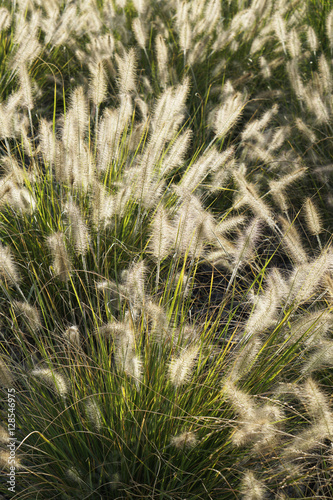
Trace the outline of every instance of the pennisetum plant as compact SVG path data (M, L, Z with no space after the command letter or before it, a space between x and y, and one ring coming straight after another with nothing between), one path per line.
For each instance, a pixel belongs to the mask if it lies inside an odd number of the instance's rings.
M250 2L206 0L160 2L79 0L74 3L5 0L0 12L0 389L1 393L0 462L5 473L10 472L8 395L15 392L15 490L10 498L114 499L121 498L198 499L331 498L332 412L329 389L332 384L332 195L331 138L332 132L332 13L310 2L275 0ZM1 478L0 493L8 497L8 484Z

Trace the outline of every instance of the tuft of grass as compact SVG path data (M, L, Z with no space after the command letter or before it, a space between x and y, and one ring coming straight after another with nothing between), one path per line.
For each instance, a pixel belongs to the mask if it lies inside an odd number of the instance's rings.
M30 2L5 0L0 10L0 384L1 397L0 462L4 471L10 471L9 430L15 414L15 491L9 490L5 475L0 480L0 493L17 499L46 498L72 499L137 498L180 499L331 498L332 410L329 394L333 382L331 361L333 314L332 194L332 10L329 2L205 0L186 2L127 1Z

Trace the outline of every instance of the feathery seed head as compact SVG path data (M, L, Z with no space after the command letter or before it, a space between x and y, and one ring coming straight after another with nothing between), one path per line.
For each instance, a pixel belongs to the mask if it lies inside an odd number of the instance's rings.
M67 112L70 110L73 114L74 119L78 137L84 139L88 127L89 117L88 108L88 104L86 96L83 87L79 86L74 89L70 97L70 104ZM97 82L91 81L91 88ZM92 71L96 71L97 66L91 68ZM94 99L92 95L92 99L95 104Z
M308 45L311 51L315 54L317 52L319 45L318 39L315 31L312 26L307 26L307 30L306 32Z
M85 488L86 484L82 478L80 473L77 468L73 467L69 467L71 468L67 469L66 474L67 478L72 481L77 485L78 485Z
M274 104L271 109L265 112L261 118L257 120L253 120L248 123L244 129L242 133L242 140L246 140L255 138L257 133L263 130L268 124L271 120L278 112L279 108L277 104Z
M156 54L157 60L158 71L161 85L165 89L167 85L169 80L168 59L169 61L168 54L168 49L166 44L161 34L158 34L155 39Z
M13 387L13 376L5 361L1 356L0 358L0 386L2 387L9 388Z
M166 210L161 205L157 210L154 218L152 224L151 238L149 244L149 248L151 251L153 256L159 261L163 260L165 258L169 255L173 241L172 236L173 229L171 223L168 218Z
M273 18L273 25L276 35L280 42L282 46L284 52L286 55L286 50L287 34L285 24L285 22L279 11L276 11Z
M65 339L69 344L78 348L81 347L81 341L80 334L79 330L77 326L73 325L66 329L66 330L63 335Z
M143 364L139 356L137 355L132 354L128 353L125 358L123 365L124 372L129 376L134 379L135 385L136 385L136 389L139 390L140 384L139 384L142 378L143 370Z
M197 438L193 432L182 432L184 433L174 436L171 437L170 444L175 447L182 450L182 449L186 448L190 449L196 446L198 442Z
M221 4L219 0L210 0L207 2L205 2L205 8L203 16L204 22L200 31L210 33L213 31L216 25L221 19Z
M259 299L254 310L252 314L249 318L244 328L245 332L244 339L252 338L251 337L264 332L267 328L271 327L276 319L276 315L278 304L278 297L275 288L269 288Z
M20 90L22 98L21 102L23 106L30 110L34 107L33 97L33 93L30 76L26 67L24 64L20 64L16 70L18 74L20 85Z
M114 197L109 194L106 189L102 183L96 181L93 183L92 196L92 205L91 203L92 211L92 221L95 227L97 228L103 224L105 228L111 220L113 215L115 214L115 201Z
M322 231L322 224L320 215L315 205L312 200L308 197L305 202L304 206L305 214L305 219L309 230L312 235L319 235Z
M90 237L88 228L81 215L80 210L73 202L69 202L64 206L64 210L68 215L69 219L71 223L71 229L74 241L76 251L78 255L86 255L89 249L90 243Z
M147 42L147 35L146 28L143 23L141 19L138 17L133 20L132 25L132 29L134 33L137 42L141 49L145 50Z
M326 19L326 32L329 40L331 52L332 54L333 46L333 10L331 10L327 16Z
M312 143L316 142L317 140L315 133L314 133L308 125L301 120L301 118L297 117L295 120L296 127L297 127L300 132L302 132L305 137Z
M333 416L332 411L330 407L328 396L319 388L317 384L310 376L305 382L302 388L301 394L301 398L306 402L307 410L310 415L314 421L318 423L324 420L326 421L330 428L325 432L332 433L333 431Z
M332 77L329 65L323 53L319 58L318 66L319 68L319 76L321 85L323 89L323 93L328 94L332 93Z
M125 293L129 301L134 305L141 305L144 303L145 295L145 279L147 271L144 261L134 263L125 271L123 271L122 276L123 285Z
M123 331L127 331L128 326L124 323L120 322L110 322L108 323L103 325L99 327L96 333L102 337L112 337L117 338L117 336L121 336ZM133 338L131 336L127 335L128 339L129 339Z
M318 370L323 368L332 366L333 361L333 342L329 340L320 340L312 343L315 344L311 347L316 347L315 351L311 354L303 365L301 370L302 374L310 374Z
M178 210L177 216L174 221L175 233L174 238L176 249L179 253L186 255L197 256L201 255L206 241L217 240L214 233L215 225L215 221L212 215L205 210L202 205L199 198L186 192L184 193L180 186L175 186L175 190L177 194L184 197L183 202Z
M234 178L238 185L240 189L241 200L241 204L245 204L248 205L257 217L263 220L271 227L275 229L276 227L271 211L266 203L262 201L255 187L252 183L248 183L240 169L234 173Z
M296 59L292 59L291 61L288 61L286 66L289 77L290 82L295 93L298 99L303 100L306 98L306 90L304 86L299 72L298 63Z
M117 53L115 56L118 67L118 85L120 92L124 94L132 92L136 90L136 84L135 80L136 76L136 70L137 64L135 52L132 47L128 52L124 52L123 57L120 57Z
M296 29L294 28L289 32L288 37L288 48L290 55L292 58L296 58L300 56L301 52L301 45L299 37Z
M228 217L228 216L224 217L218 224L216 228L216 234L219 235L223 235L226 233L232 232L236 230L239 226L243 225L247 221L246 217L242 215L237 215L239 216L232 216Z
M149 335L153 341L160 342L168 331L169 322L165 311L162 306L154 303L153 301L149 300L145 305L145 310L147 314L149 321Z
M283 176L277 180L273 180L269 182L270 192L277 203L281 206L287 206L287 202L284 199L284 192L289 186L291 184L299 179L303 177L307 169L305 168L300 168L295 171Z
M248 226L244 231L240 238L238 238L233 258L235 264L239 267L250 260L252 257L254 248L261 234L262 230L262 224L259 218L254 218Z
M189 17L190 4L185 1L183 1L178 3L177 7L176 20L176 25L178 29L179 30L180 30L182 26L186 21Z
M105 99L107 94L107 82L103 62L99 61L95 64L90 66L91 79L90 84L90 97L92 101L95 106L99 106Z
M62 232L58 232L49 236L46 241L52 255L53 259L53 265L54 273L63 281L67 281L69 278L69 274L71 271L71 265L70 261L65 244L65 237Z
M103 423L102 418L102 416L100 408L95 398L90 398L88 399L90 400L86 401L85 408L87 416L91 424L98 433L102 428Z
M308 261L308 257L304 248L303 247L301 239L297 230L295 224L291 224L288 220L280 216L279 221L282 227L283 233L283 237L281 243L289 258L294 262L298 264L301 264Z
M0 443L1 445L6 444L10 441L10 437L8 431L4 427L0 426ZM1 383L0 383L1 386L3 384ZM1 378L1 374L0 376Z
M36 36L32 33L32 34L28 35L26 39L19 46L16 52L12 61L11 66L14 71L19 67L26 64L28 68L39 55L42 50L42 46L39 42Z
M215 133L218 138L223 138L236 123L240 117L242 113L245 106L247 100L246 95L238 92L227 97L222 105L216 109L214 116L213 128Z
M266 489L262 482L255 478L253 472L247 471L242 478L241 487L243 493L242 500L263 500L265 497Z
M307 89L305 95L304 95L306 103L309 109L316 117L316 122L319 124L328 124L330 121L330 111L327 104L323 99L319 92L312 89Z
M0 453L0 467L3 469L8 469L13 466L13 464L16 469L21 469L22 467L20 458L19 458L17 452L14 459L11 452L8 448L8 451L1 448Z
M4 7L1 7L0 10L0 33L2 30L6 30L10 25L12 20L11 21L11 16L9 11Z
M26 302L15 301L12 303L15 312L17 316L21 317L28 328L32 331L39 330L42 326L40 315L40 313L36 307L32 306Z
M135 351L135 334L129 323L118 323L114 322L107 325L106 326L108 330L108 334L114 336L115 348L115 361L118 369L122 371L129 376L134 379L137 390L139 389L139 383L142 377L142 361Z
M169 379L174 387L177 388L181 387L184 384L188 383L196 363L200 348L198 344L193 344L188 347L176 358L172 359L169 365L168 375Z
M177 137L164 157L161 164L160 171L160 177L165 176L169 173L175 168L180 166L183 162L184 157L187 151L193 134L191 130L189 129Z
M257 338L253 337L246 346L242 346L242 348L238 351L236 359L232 367L230 375L230 381L235 383L239 379L243 377L251 369L260 350L262 346L262 342Z
M309 301L318 288L323 284L326 273L332 270L333 259L331 251L324 249L318 257L307 263L296 267L290 277L290 298L295 300L295 304L299 305L308 301Z
M191 46L192 38L192 29L188 19L185 19L183 23L182 23L180 27L179 38L179 44L181 49L185 52L189 50Z
M233 381L229 379L226 379L223 384L222 390L225 396L229 402L237 412L241 420L254 420L257 414L256 411L256 407L253 398L245 392L237 387Z
M219 153L217 149L213 148L204 154L193 164L191 164L186 172L183 176L180 186L184 192L192 193L195 189L201 185L209 173L213 173L217 171L221 171L221 167L223 167L227 159L234 154L234 148L230 148L223 153Z
M277 296L277 300L283 299L284 298L288 296L289 290L288 284L287 282L282 275L279 269L277 268L272 268L269 273L267 277L267 284L269 289L273 289L275 292Z
M68 392L68 382L66 378L62 375L48 368L38 368L31 371L31 375L36 378L41 379L45 384L47 386L53 390L57 393L62 397L66 396Z
M321 309L319 310L305 315L301 315L301 317L296 319L290 323L290 343L293 343L300 339L302 339L308 347L314 346L324 337L332 325L333 323L333 315L327 309Z
M3 280L9 284L18 284L20 280L20 277L18 272L11 252L9 248L4 246L0 242L0 279Z
M1 166L7 176L2 178L2 180L8 179L13 179L18 186L23 186L28 179L28 175L24 169L20 167L16 159L12 156L6 156L1 159Z
M52 130L52 124L48 122L42 117L39 122L39 130L40 144L40 148L43 154L44 160L52 165L55 164L57 156L57 143L56 138Z
M268 79L270 78L272 73L271 70L271 69L265 57L260 55L259 62L261 69L261 74L263 75L264 79Z
M148 4L146 0L133 0L133 4L139 15L140 15L144 14L148 7Z
M273 137L272 138L268 148L268 152L274 152L280 148L284 142L288 137L290 133L290 127L288 126L284 126L286 127L281 127L277 129Z
M32 214L36 208L36 202L34 198L30 192L26 188L22 187L18 187L13 183L9 182L7 185L8 189L6 193L0 201L0 206L3 204L8 204L14 211L18 211L22 213L27 213Z

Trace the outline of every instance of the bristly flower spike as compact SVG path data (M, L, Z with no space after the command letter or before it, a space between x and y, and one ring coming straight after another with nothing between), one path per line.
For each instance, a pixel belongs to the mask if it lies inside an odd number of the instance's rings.
M6 30L10 26L11 22L11 16L9 11L4 7L0 8L0 33L2 30Z
M185 448L191 449L191 448L195 447L198 442L198 439L193 432L183 432L183 433L172 437L170 441L170 444L181 450Z
M31 375L42 380L45 384L45 385L49 387L57 393L64 398L68 392L68 382L66 378L62 375L48 368L38 368L31 371Z
M124 53L123 58L115 54L116 61L118 66L118 85L120 93L125 94L136 90L136 83L135 79L136 75L136 67L137 65L135 52L132 47L129 51Z
M9 284L19 285L18 284L20 280L20 276L16 268L12 254L9 248L4 246L0 242L0 280L4 279L3 280Z
M331 10L327 16L326 21L326 32L329 40L331 53L332 53L333 49L333 10Z
M316 55L319 45L317 36L315 31L312 26L308 26L307 29L306 36L307 34L307 40L310 50Z
M167 85L169 80L168 59L168 49L166 44L161 34L158 34L155 39L155 43L157 62L159 78L161 83L161 86L165 89Z
M178 388L189 381L195 365L197 357L199 353L199 347L197 344L193 344L184 350L178 358L173 358L169 365L169 371L168 373L169 379L174 387Z
M74 241L75 248L78 255L85 256L89 249L90 243L90 237L88 228L81 215L80 210L73 202L69 202L64 206L65 211L68 215L71 225L71 229Z
M241 488L243 493L242 500L263 500L265 497L266 489L261 481L256 479L252 471L247 471L243 477L241 484Z
M51 235L47 238L47 244L49 248L53 258L53 265L54 273L63 281L68 281L71 268L70 260L67 252L65 244L64 235L62 232L58 232Z
M276 12L273 19L273 24L275 31L276 34L278 38L281 43L284 53L287 54L286 47L287 35L284 20L279 12Z
M311 234L316 236L321 250L322 249L321 242L319 236L323 229L320 215L317 208L311 199L307 197L304 205L305 215L305 219L309 230Z
M140 18L138 17L133 20L132 25L132 29L134 33L137 42L141 49L143 49L147 57L146 47L147 43L147 35L146 30Z
M13 377L11 372L7 365L7 364L1 356L0 359L0 387L10 388L13 387Z

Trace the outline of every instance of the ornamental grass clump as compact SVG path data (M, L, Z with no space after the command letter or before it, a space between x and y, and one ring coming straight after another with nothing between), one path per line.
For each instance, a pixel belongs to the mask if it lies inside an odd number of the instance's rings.
M16 453L14 498L112 499L123 498L199 499L332 498L332 407L331 402L333 337L332 182L332 11L316 2L209 0L154 2L135 0L79 0L74 3L6 0L0 10L0 389L1 395L0 460L4 470L8 471L8 396L15 391ZM6 480L0 481L0 494L8 496Z

